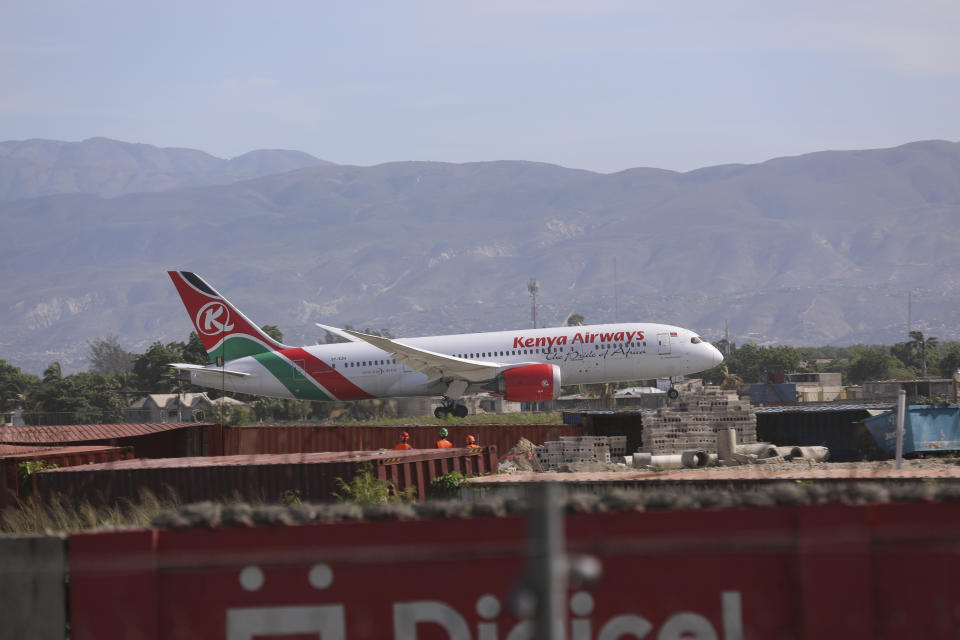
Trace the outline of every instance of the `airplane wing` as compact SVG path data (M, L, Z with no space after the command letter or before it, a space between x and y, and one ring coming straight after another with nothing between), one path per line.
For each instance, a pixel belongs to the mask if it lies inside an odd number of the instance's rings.
M236 377L247 377L253 374L245 372L233 371L221 368L212 368L200 365L180 363L171 363L170 366L179 370L192 371L202 371L207 373L220 375L221 374Z
M354 336L342 329L335 327L326 325L319 323L315 323L315 325L327 332L352 342L358 342L362 340Z
M426 375L430 381L446 379L461 379L470 382L482 382L493 379L500 371L517 365L472 360L455 357L409 346L395 340L344 329L344 332L389 353L399 362Z

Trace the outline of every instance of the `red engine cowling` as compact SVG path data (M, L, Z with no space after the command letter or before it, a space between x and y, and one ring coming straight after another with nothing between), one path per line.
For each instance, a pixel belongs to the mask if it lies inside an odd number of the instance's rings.
M498 379L498 386L499 392L507 401L524 402L536 402L552 400L559 396L561 388L561 372L557 366L549 364L531 364L510 369L502 373Z

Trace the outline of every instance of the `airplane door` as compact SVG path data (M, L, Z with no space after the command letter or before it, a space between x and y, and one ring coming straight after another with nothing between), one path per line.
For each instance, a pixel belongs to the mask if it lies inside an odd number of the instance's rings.
M659 333L658 336L659 351L659 355L671 355L671 339L670 333L666 333Z
M312 385L306 378L304 374L306 364L304 360L294 360L291 369L291 389L295 395L299 397L309 389Z

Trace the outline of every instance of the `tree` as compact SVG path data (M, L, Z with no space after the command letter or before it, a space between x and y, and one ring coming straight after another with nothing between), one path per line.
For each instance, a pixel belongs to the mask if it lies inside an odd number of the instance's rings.
M895 377L905 371L901 362L883 347L862 347L859 351L850 361L844 372L847 384L859 384L869 380L886 380Z
M126 401L119 395L119 384L114 377L88 372L81 372L64 377L60 375L59 366L50 366L46 372L43 380L36 391L34 404L31 408L36 414L33 420L37 423L56 424L110 422L122 422Z
M799 368L800 356L796 349L788 346L762 347L749 343L739 347L727 357L726 361L730 374L737 376L745 381L758 382L762 379L764 367L772 365L781 366L785 372L793 372Z
M565 322L565 326L580 326L585 324L585 320L584 316L578 313L573 313L568 316Z
M59 362L55 361L48 366L44 371L42 380L44 384L54 383L62 378L62 369Z
M31 388L39 384L39 379L35 376L22 373L19 367L8 364L4 360L0 360L0 412L11 411L18 407L25 408L27 394Z
M921 364L921 377L927 378L927 350L935 348L938 342L936 337L929 337L925 338L922 332L918 331L910 331L909 336L912 340L911 345L913 349L919 352Z
M133 371L136 376L139 390L149 393L170 393L175 391L179 388L177 371L168 365L184 361L185 344L181 342L172 342L165 345L157 341L150 345L146 352L135 358Z
M183 351L183 363L207 365L211 363L211 359L197 333L191 332L186 345Z
M700 374L705 383L711 385L720 386L723 382L730 374L727 366L724 362L712 368L707 370Z
M264 325L260 327L262 331L277 342L283 344L283 333L277 326L273 325Z
M960 367L960 343L952 343L939 362L939 372L942 377L951 377Z
M121 347L117 336L109 335L106 338L88 341L88 358L91 372L106 375L112 375L132 371L134 355Z

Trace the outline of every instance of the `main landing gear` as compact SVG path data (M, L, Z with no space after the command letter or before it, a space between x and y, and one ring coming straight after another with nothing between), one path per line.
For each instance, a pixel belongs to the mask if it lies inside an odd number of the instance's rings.
M468 416L468 411L466 406L462 404L458 404L454 401L444 398L443 401L443 405L435 409L434 414L437 419L445 420L451 415L458 418L462 418Z

